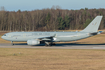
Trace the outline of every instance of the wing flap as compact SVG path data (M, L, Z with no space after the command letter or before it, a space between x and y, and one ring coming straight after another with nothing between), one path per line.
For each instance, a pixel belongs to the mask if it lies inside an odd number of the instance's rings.
M54 37L56 36L56 34L52 36L40 37L41 38L36 38L41 41L46 41L44 40L48 41L51 41L53 38Z

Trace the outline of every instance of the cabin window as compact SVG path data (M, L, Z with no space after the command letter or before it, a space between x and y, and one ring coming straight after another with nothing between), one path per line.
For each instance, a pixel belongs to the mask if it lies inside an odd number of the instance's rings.
M35 35L39 35L36 33L32 33L33 37Z
M39 35L42 35L42 33L39 33Z

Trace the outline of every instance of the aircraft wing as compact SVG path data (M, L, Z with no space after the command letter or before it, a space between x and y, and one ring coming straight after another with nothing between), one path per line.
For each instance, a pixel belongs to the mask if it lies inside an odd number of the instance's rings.
M50 41L54 38L52 37L55 37L55 35L51 36L49 36L37 38L37 40L44 41Z

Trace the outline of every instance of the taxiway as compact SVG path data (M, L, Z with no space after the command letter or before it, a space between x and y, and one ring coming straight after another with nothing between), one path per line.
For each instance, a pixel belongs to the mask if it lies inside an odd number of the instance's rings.
M0 48L30 48L43 49L105 49L105 45L103 44L98 44L100 45L94 44L95 45L89 44L57 44L53 46L49 46L47 47L43 45L31 46L28 45L24 43L25 44L16 44L12 46L11 44L0 44Z

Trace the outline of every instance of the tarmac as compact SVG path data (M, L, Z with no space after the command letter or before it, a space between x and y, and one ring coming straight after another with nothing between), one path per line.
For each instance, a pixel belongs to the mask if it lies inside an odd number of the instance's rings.
M29 48L42 49L105 49L105 44L58 44L51 46L44 46L43 44L34 46L30 46L25 43L17 43L13 45L12 46L9 42L8 44L6 43L7 44L3 43L4 44L0 43L0 48Z

